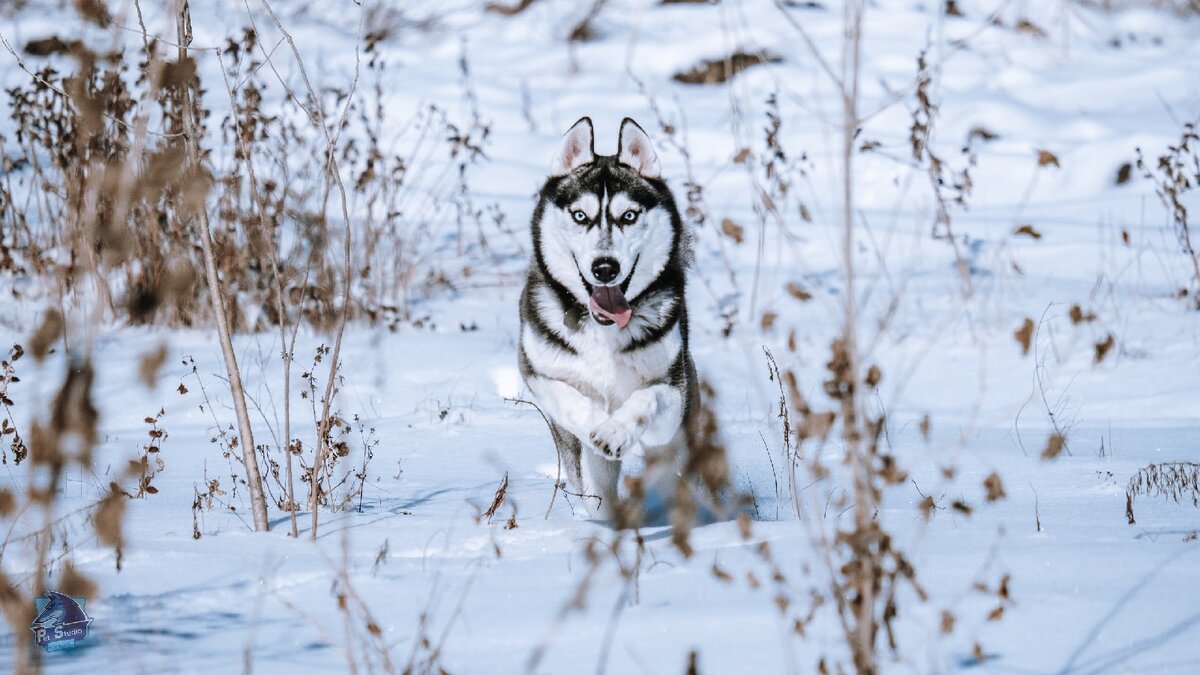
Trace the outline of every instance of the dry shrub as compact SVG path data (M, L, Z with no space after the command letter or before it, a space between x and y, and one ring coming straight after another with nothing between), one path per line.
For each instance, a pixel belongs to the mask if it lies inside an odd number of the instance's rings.
M1122 11L1147 7L1158 9L1165 9L1182 16L1195 15L1200 14L1200 0L1073 0L1078 4L1088 7L1097 8L1106 11Z
M848 658L816 655L816 671L874 673L881 671L882 650L898 653L896 624L904 589L911 593L909 604L928 601L917 571L879 513L886 494L911 482L888 439L886 410L874 404L887 374L882 366L868 361L871 347L864 349L858 342L868 325L859 300L859 209L855 193L870 187L860 185L854 162L859 153L877 152L881 143L860 137L865 118L860 115L858 88L863 43L862 22L869 2L846 2L840 64L828 62L804 26L781 6L780 11L842 96L836 230L840 260L838 297L840 325L830 342L820 398L803 396L799 370L767 353L769 375L779 389L778 417L782 420L784 453L794 508L815 549L820 580L802 582L809 593L799 593L786 580L788 573L773 566L777 586L776 606L802 638L817 609L828 606L841 632L839 642ZM918 56L909 134L911 161L901 160L927 177L934 203L932 237L946 241L954 256L965 301L972 296L972 269L967 238L952 231L952 212L965 209L973 188L974 141L988 142L996 135L981 126L971 131L958 161L951 161L934 148L939 110L933 83L939 72L922 53ZM961 498L944 507L918 490L923 517L930 520L938 510L947 509L961 517L971 517L977 507ZM985 501L996 502L1006 496L1000 475L992 473L983 483ZM1027 319L1013 336L1027 352L1035 339L1033 322ZM901 296L892 297L886 314L872 328L885 333ZM827 463L825 445L837 434L840 467ZM766 542L760 543L760 556L766 564L775 565ZM800 362L794 337L787 340L788 358ZM812 298L810 290L798 285L792 296L801 301ZM954 631L955 619L948 611L943 616L943 631ZM795 486L826 483L830 488L798 492ZM920 422L920 434L929 441L929 417ZM953 481L954 466L942 467L943 480ZM801 494L813 499L812 509L801 509ZM1007 584L1003 581L996 593L1007 603ZM802 569L802 579L812 578L812 570ZM801 470L810 474L802 480L795 476Z
M765 51L750 53L738 50L723 58L704 60L687 70L679 72L672 77L675 81L686 84L701 85L708 85L725 83L741 72L758 65L780 63L783 59L778 55Z
M857 672L875 672L877 663L875 651L879 631L885 634L890 651L898 649L893 623L898 615L897 594L906 584L922 602L926 596L912 565L874 513L887 489L908 482L908 475L881 442L887 421L883 414L872 415L862 406L868 391L874 390L883 378L882 370L874 363L861 372L852 347L843 337L831 341L831 359L826 363L827 377L822 388L834 407L823 411L811 405L800 393L796 372L789 369L780 371L770 359L772 377L780 383L781 413L790 405L785 421L785 435L789 426L795 436L784 440L793 449L790 454L810 457L806 468L815 480L833 475L832 470L821 461L821 451L802 452L805 444L823 445L836 422L841 426L842 439L848 449L843 459L852 487L830 495L830 505L839 511L852 508L855 516L848 525L838 520L829 533L824 522L812 521L808 523L815 544L823 551L830 587L823 593L836 611ZM794 474L798 464L792 463L790 469ZM793 427L789 420L794 415L797 421Z
M1027 355L1030 351L1035 331L1035 324L1031 318L1027 317L1023 321L1021 327L1013 333L1014 337L1021 346L1022 353Z
M325 392L335 399L345 381L339 373L332 388L326 389L317 377L318 366L330 356L331 349L325 345L318 345L310 368L300 375L306 386L301 392L301 398L310 404L315 442L307 446L299 439L294 439L289 450L295 454L301 469L301 481L308 485L309 495L306 501L309 505L324 506L334 511L350 509L356 500L361 500L367 477L367 467L379 443L374 428L368 428L357 414L348 421L342 411L325 407ZM286 492L280 480L278 463L268 455L270 471L281 491ZM355 467L352 452L355 446L359 448L361 462ZM319 464L316 459L320 445L328 449ZM359 437L356 443L352 437L356 430ZM305 455L306 448L310 452L311 462ZM287 503L275 498L276 504Z
M671 505L670 518L672 529L672 542L684 557L690 557L692 550L689 539L690 532L696 522L700 505L721 517L728 515L734 505L726 447L721 437L717 416L713 406L718 393L709 383L703 382L700 386L701 395L692 425L685 431L689 451L684 460ZM632 490L632 497L639 500L644 499L644 493Z
M486 511L485 510L480 518L485 518L488 523L490 523L498 510L505 500L509 483L509 476L507 471L506 471L501 482L496 491L492 502Z
M485 7L486 11L499 14L505 16L513 16L519 14L533 5L536 0L519 0L514 4L508 5L497 2L488 3Z
M1128 483L1126 491L1126 514L1128 523L1132 525L1136 523L1133 509L1134 499L1140 495L1149 497L1153 496L1168 497L1176 503L1189 499L1194 507L1200 507L1200 464L1189 462L1166 462L1157 464L1151 464L1137 471Z
M339 286L353 284L351 317L394 326L412 319L412 302L468 284L473 274L520 247L505 227L503 212L492 204L478 203L470 183L473 165L485 160L491 125L477 113L465 58L462 65L466 118L457 119L435 105L422 108L405 123L395 117L411 114L384 104L385 59L380 45L394 29L369 25L363 48L364 79L372 85L367 94L330 85L300 98L270 77L263 44L253 27L226 41L219 53L193 49L185 59L169 60L158 42L149 39L128 50L101 53L78 40L52 35L25 44L27 81L8 91L15 130L12 142L2 138L4 179L0 184L0 274L38 276L51 291L38 299L71 309L88 300L78 281L92 271L109 319L177 326L208 325L211 319L193 219L204 208L210 213L214 252L234 328L245 331L298 321L328 329L340 314ZM346 280L337 255L342 234L330 224L328 165L341 172L356 195L354 270ZM184 161L187 90L226 90L229 109L200 109L195 117L201 169ZM32 65L47 55L68 56L74 72ZM313 111L318 108L337 142L331 164L325 130L314 128ZM202 66L217 66L224 80L201 82ZM137 33L119 32L121 40L135 40Z
M194 82L195 69L189 58L173 63L158 56L147 41L137 64L127 62L122 52L100 52L79 41L51 37L29 44L28 55L61 54L75 69L66 75L49 66L34 72L17 56L30 81L8 90L15 130L14 146L5 145L4 208L0 238L0 272L35 278L29 288L49 290L23 299L51 304L28 342L40 379L52 381L44 370L47 357L68 340L62 380L45 410L33 410L22 435L9 416L0 424L16 463L23 461L23 493L3 492L0 515L22 514L11 526L7 545L32 548L32 572L14 576L6 566L0 573L4 610L16 637L13 668L19 673L38 669L41 661L28 629L35 597L43 593L52 574L62 571L55 583L63 590L94 597L100 589L73 564L67 525L84 516L101 546L113 548L116 568L121 568L125 543L122 523L130 493L123 485L136 480L139 494L153 493L151 460L166 433L153 417L142 459L109 474L94 503L66 514L59 513L65 475L92 470L101 417L91 398L97 375L89 352L102 321L115 318L137 323L168 315L172 321L188 322L194 298L189 286L192 246L186 223L204 204L210 178L182 163L181 109L183 91ZM18 381L14 365L25 351L15 344L3 366L2 400L6 413L14 405L8 385ZM101 27L111 23L103 2L76 2L81 17ZM166 354L131 355L146 380L152 381ZM87 316L87 324L68 317Z
M1055 431L1048 436L1046 445L1042 451L1040 457L1044 460L1049 460L1057 458L1063 451L1066 447L1066 440L1064 435Z
M154 416L148 416L143 419L144 423L148 425L147 434L148 440L141 446L139 458L130 462L129 472L137 476L138 486L133 498L141 498L149 494L157 494L158 490L152 483L153 479L166 468L165 462L161 456L162 447L169 435L167 431L160 423L165 415L165 409L161 408Z
M181 93L195 75L191 62L167 62L147 47L137 64L128 64L123 53L98 53L79 41L56 40L28 45L27 51L36 54L61 50L77 64L74 73L62 74L50 66L31 73L29 83L9 90L18 154L11 160L17 169L8 190L12 197L23 191L25 211L12 204L10 218L25 235L20 264L29 272L40 274L61 298L83 290L77 286L83 272L90 272L108 314L145 323L161 310L169 323L190 323L195 302L187 264L194 251L184 220L203 204L208 178L187 170L182 160ZM158 131L149 131L150 120L157 122Z
M966 254L969 241L966 235L956 234L953 228L952 210L965 210L974 185L970 170L976 165L977 157L973 141L977 138L986 142L995 136L982 127L972 131L962 149L961 168L955 168L951 162L932 148L936 136L939 102L934 99L932 87L934 73L927 60L926 54L923 50L917 57L915 102L909 136L913 159L927 176L936 207L931 233L932 238L946 240L956 260L956 267L962 281L964 294L970 293L972 268Z
M0 422L0 461L7 465L10 451L12 452L14 463L19 465L28 455L28 449L17 427L11 408L15 404L8 391L10 385L21 381L16 374L16 368L14 364L23 356L25 350L18 344L14 344L9 352L8 359L0 361L0 407L3 407L5 416Z
M15 130L11 143L2 138L4 175L0 185L0 275L32 277L33 301L55 306L30 344L34 356L43 358L65 329L62 316L88 306L98 322L218 327L249 332L279 326L286 379L299 326L336 331L329 371L314 419L314 458L306 466L311 505L348 509L362 494L367 462L377 441L356 416L349 422L334 403L342 383L338 353L346 319L388 325L433 326L432 319L413 310L421 300L473 285L502 285L521 246L498 206L478 199L471 183L475 165L486 160L491 126L479 113L465 53L460 62L463 116L433 105L400 112L386 98L387 62L381 45L405 25L427 30L434 20L408 25L393 12L365 10L353 82L283 82L254 23L214 49L192 47L186 10L176 26L182 47L169 47L145 33L109 26L103 1L77 5L83 19L111 30L113 50L104 52L67 35L38 36L17 59L29 79L8 92ZM256 444L241 406L237 433L213 419L224 455L247 462L247 478L232 477L230 502L241 485L249 490L259 524L258 473L249 469L261 452L283 494L272 499L286 512L297 512L291 467L307 446L287 431L274 459L266 446ZM139 461L137 494L150 493L159 456L146 450ZM25 437L9 419L0 431L19 460L25 455ZM142 358L139 373L151 384L167 353L162 350ZM361 464L344 459L356 426L364 450ZM240 373L235 364L229 374L236 405ZM26 63L52 56L57 65L31 68ZM286 29L264 3L278 33ZM286 457L287 480L278 472Z
M1193 241L1192 225L1189 221L1188 212L1184 202L1185 195L1200 185L1200 140L1195 123L1186 123L1183 128L1179 142L1168 147L1151 168L1138 147L1136 165L1146 178L1153 182L1157 194L1169 213L1172 225L1183 253L1189 257L1193 272L1190 291L1186 287L1178 294L1182 297L1192 296L1192 306L1200 311L1200 253Z

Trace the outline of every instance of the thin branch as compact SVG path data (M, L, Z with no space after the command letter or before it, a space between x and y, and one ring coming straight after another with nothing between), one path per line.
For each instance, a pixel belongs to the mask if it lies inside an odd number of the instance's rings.
M551 499L546 511L545 519L548 519L551 513L559 487L561 483L562 459L560 454L558 454L556 445L557 467L557 473ZM551 423L545 414L537 404L529 400L510 398L506 398L503 400L517 404L524 404L532 406L537 411L544 421L553 436L553 429Z
M331 356L330 371L327 379L318 431L318 449L312 470L310 488L310 507L312 519L311 537L315 540L317 536L319 489L318 483L321 470L329 450L326 435L346 323L349 315L351 288L351 247L352 231L346 190L336 162L335 153L337 137L331 136L320 101L312 85L303 61L293 37L286 29L267 0L259 1L289 45L309 95L315 104L314 111L319 125L326 139L327 175L332 177L339 191L344 227L344 282L342 298L342 310L339 316ZM364 15L360 7L360 16L358 36L355 47L355 75L338 126L339 136L358 82L361 64L360 53Z
M838 76L824 57L820 52L812 38L804 28L787 10L787 6L780 0L774 0L775 5L786 20L800 35L814 58L829 78L831 82L839 92L845 98L847 94L844 79Z
M201 221L198 227L213 311L229 381L230 390L239 427L242 460L245 468L254 522L256 531L268 531L269 527L265 498L255 450L254 441L241 376L231 338L232 328L226 309L216 263L207 209L201 209ZM197 102L193 88L190 84L184 90L185 108L182 115L185 132L185 147L190 165L197 167L200 163L196 123ZM191 27L189 3L185 0L181 4L177 18L177 27L180 45L191 43ZM181 60L187 57L186 47L181 45L178 52Z

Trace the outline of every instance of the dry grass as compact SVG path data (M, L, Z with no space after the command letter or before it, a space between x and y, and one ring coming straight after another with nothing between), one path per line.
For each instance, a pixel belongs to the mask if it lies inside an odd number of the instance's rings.
M777 55L766 52L749 53L741 51L736 51L723 58L704 60L686 71L682 71L672 76L675 81L686 84L699 85L709 85L725 83L740 73L752 67L763 64L772 64L782 62L782 58Z
M294 517L302 500L316 516L317 508L347 508L361 493L373 440L361 429L364 463L356 470L342 470L351 426L339 409L341 335L348 320L398 327L429 323L412 310L415 303L469 284L496 282L476 274L519 248L504 227L502 211L478 200L470 183L473 167L485 159L490 127L477 110L466 57L460 60L466 119L458 119L436 106L422 107L406 122L384 101L387 60L381 47L399 29L386 12L363 12L353 81L349 86L310 81L295 47L290 60L304 76L302 86L291 86L279 75L287 52L264 44L263 31L293 43L268 3L260 3L266 24L247 11L247 27L217 49L191 47L189 17L181 15L176 44L141 31L119 31L104 20L101 2L78 8L83 18L112 30L113 44L128 44L125 50L99 50L69 36L48 36L26 44L23 56L5 42L29 79L9 92L16 137L6 147L4 180L0 182L0 273L29 280L26 301L55 307L58 321L86 310L89 322L219 327L238 421L236 434L214 418L224 455L244 463L246 477L232 481L250 494L257 528L267 527L257 465L260 453L281 494L271 500ZM240 388L241 370L230 345L230 333L278 327L284 371L283 435L270 447L258 444ZM303 378L314 409L314 442L305 445L291 430L291 368L297 331L305 325L334 334L319 389L315 371ZM202 108L197 91L223 91L229 107ZM49 55L65 55L76 67L71 73L35 63ZM310 490L306 501L294 493L296 458ZM62 327L33 342L35 352L59 337ZM8 449L24 452L24 437L13 429Z
M298 96L271 79L274 65L256 27L249 26L215 53L194 49L172 61L160 42L148 40L135 52L101 53L80 41L54 35L25 44L19 60L29 80L9 92L16 132L5 148L0 239L0 274L38 277L49 296L31 298L70 308L87 301L84 272L93 271L107 320L180 326L211 325L193 217L200 213L210 214L214 255L234 330L243 331L299 322L323 329L333 327L343 309L338 293L347 283L337 251L345 242L328 214L331 152L356 202L350 318L395 326L413 319L412 302L457 288L476 268L510 252L503 228L473 196L471 168L485 157L490 128L476 110L460 121L438 107L423 107L412 117L383 104L387 60L379 47L390 35L387 25L365 26L362 47L364 92L327 87ZM181 161L186 153L187 91L196 88L226 90L229 109L196 109L194 135L202 156L198 168ZM36 65L49 54L69 55L78 65L73 73ZM447 257L441 223L454 222L454 254ZM201 74L217 67L226 80L201 82ZM329 137L312 121L324 118ZM464 76L464 96L470 99L469 82ZM384 147L408 148L392 155Z
M1137 149L1136 167L1154 184L1157 194L1169 213L1171 223L1182 251L1189 257L1192 268L1191 288L1181 288L1178 295L1182 298L1191 297L1191 305L1200 311L1200 251L1196 247L1188 212L1184 202L1185 195L1200 185L1200 136L1194 123L1184 124L1179 142L1168 147L1152 165L1143 155L1141 149ZM1097 361L1103 358L1098 346Z
M1189 499L1194 507L1200 507L1200 464L1191 462L1167 462L1156 464L1151 464L1141 469L1131 477L1126 490L1126 516L1129 525L1136 523L1133 506L1135 498L1139 496L1156 496L1169 498L1177 504Z
M1166 9L1183 16L1200 14L1200 0L1072 0L1082 6L1098 8L1107 11L1119 11L1131 9L1138 9L1147 7L1155 9Z
M0 601L17 637L15 671L38 668L38 656L27 638L32 599L56 572L60 591L96 596L98 588L71 565L71 547L56 528L64 517L87 515L101 544L112 548L119 568L124 541L120 527L126 499L156 494L155 477L167 467L159 452L168 436L162 410L146 418L146 440L83 512L63 515L58 503L64 471L90 470L100 419L90 399L94 377L90 347L102 326L142 324L220 329L227 347L233 333L278 327L284 368L284 424L273 445L257 443L247 407L240 405L237 428L218 416L194 362L190 363L212 424L214 443L229 463L229 476L197 478L192 535L201 536L203 514L216 507L242 518L248 497L257 529L267 528L265 489L272 505L294 517L303 498L295 494L295 478L308 485L314 520L317 509L348 509L360 504L376 439L369 425L342 410L337 393L345 386L338 350L348 320L389 326L429 323L413 305L470 284L497 282L472 273L518 251L499 209L477 198L471 183L474 167L486 158L490 128L475 104L466 58L461 63L464 117L433 106L403 111L384 103L387 60L381 47L398 28L386 12L363 12L355 82L285 82L287 53L263 42L287 31L280 21L256 26L255 16L275 18L269 3L247 15L247 27L215 49L191 46L188 15L158 32L117 27L102 2L75 3L81 20L94 26L87 39L55 34L5 49L26 77L8 92L13 137L0 139L0 275L11 280L17 301L48 308L26 346L39 365L53 353L69 353L67 374L51 404L18 429L10 385L18 383L25 349L15 345L0 367L1 457L29 473L27 494L0 490L0 516L41 521L30 534L4 543L31 547L37 574L1 579L6 590ZM335 334L323 356L326 373L306 372L300 390L312 404L313 431L292 436L290 403L293 353L301 326ZM170 352L170 344L131 358L139 379L152 385ZM230 390L237 402L242 368L226 353ZM380 641L369 623L363 644ZM294 49L289 66L305 66ZM352 589L343 599L353 609Z

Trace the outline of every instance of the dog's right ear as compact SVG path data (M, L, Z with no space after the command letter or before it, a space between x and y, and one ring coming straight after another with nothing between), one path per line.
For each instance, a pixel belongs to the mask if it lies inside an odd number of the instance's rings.
M593 126L590 117L585 116L579 119L565 134L560 148L551 164L550 173L551 177L565 176L580 166L591 162L595 159Z

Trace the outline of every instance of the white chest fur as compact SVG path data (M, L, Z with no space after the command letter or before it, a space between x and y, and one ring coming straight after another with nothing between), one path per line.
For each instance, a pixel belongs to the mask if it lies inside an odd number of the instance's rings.
M635 391L657 382L665 381L682 345L682 336L678 325L657 341L628 353L622 350L631 342L631 333L613 326L603 326L586 316L579 331L571 333L566 339L576 353L571 353L545 340L529 327L522 329L522 343L528 359L541 376L568 383L612 413Z

